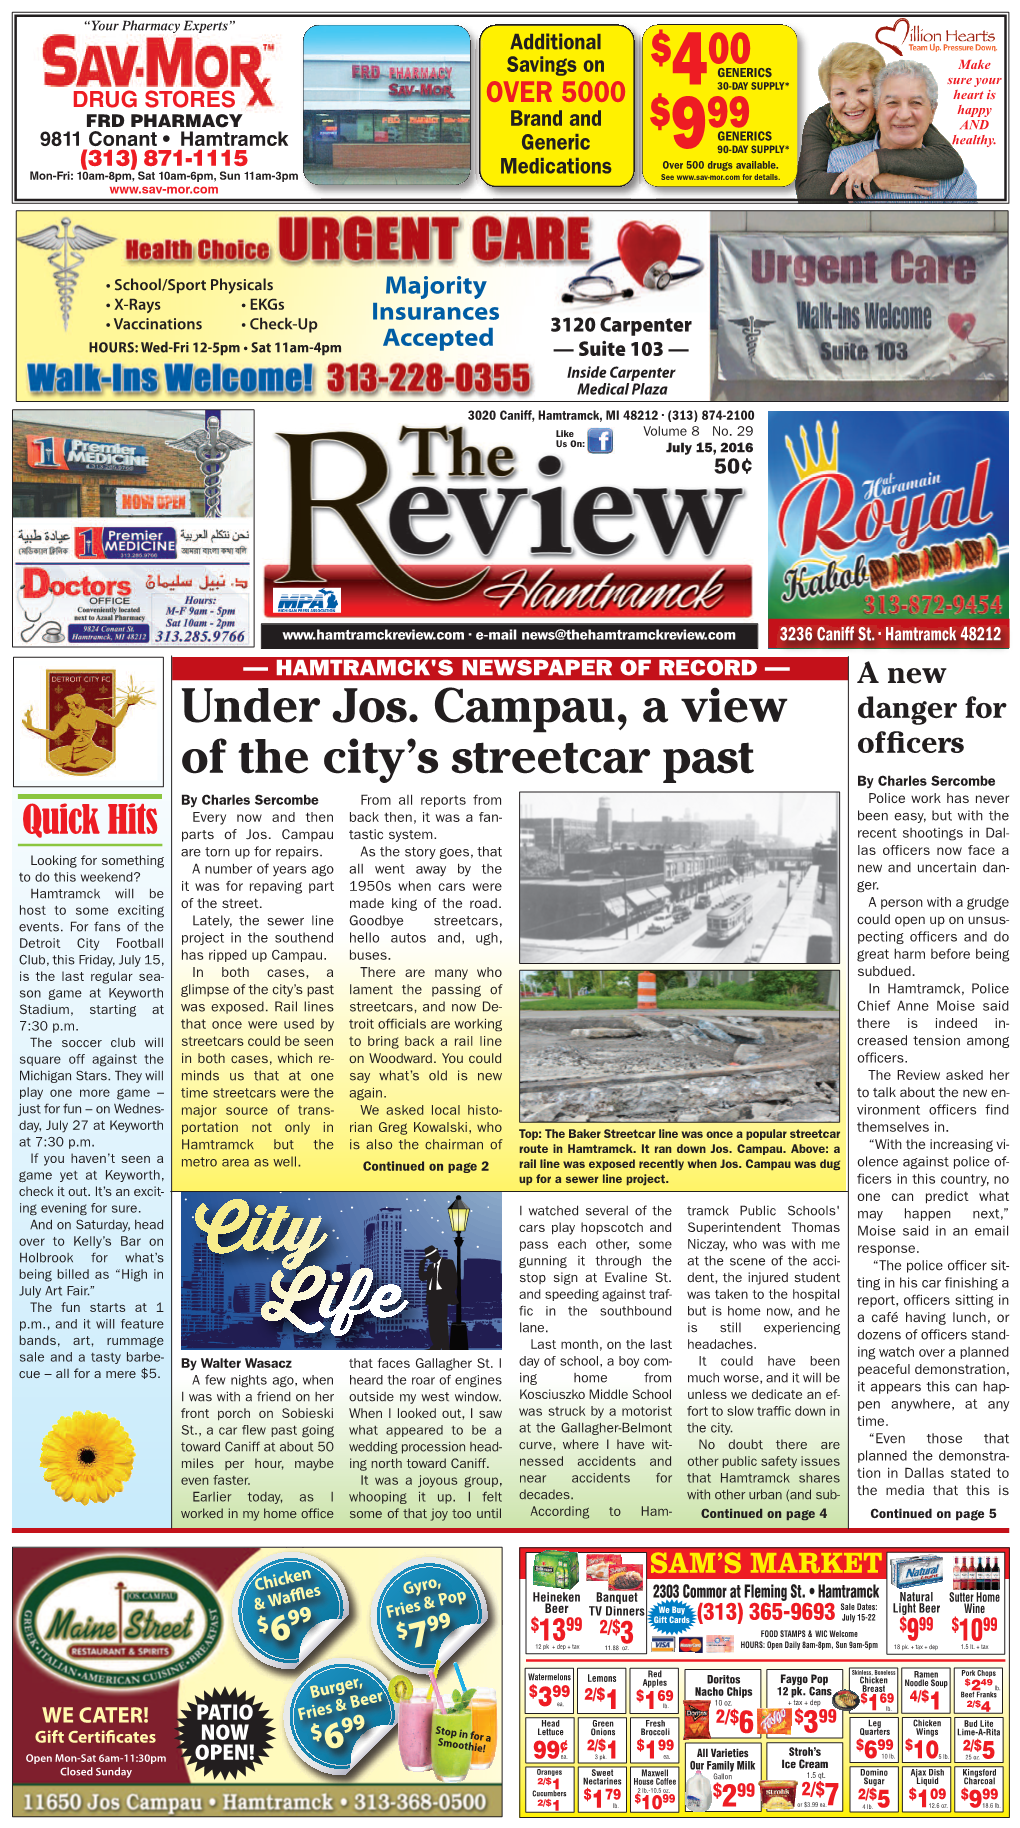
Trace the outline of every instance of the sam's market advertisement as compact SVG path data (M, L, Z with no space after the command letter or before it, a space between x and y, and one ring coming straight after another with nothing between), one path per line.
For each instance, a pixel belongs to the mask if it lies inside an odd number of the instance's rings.
M769 586L770 645L777 648L918 646L1004 648L1008 646L1008 416L1005 412L831 411L814 419L805 410L769 414Z

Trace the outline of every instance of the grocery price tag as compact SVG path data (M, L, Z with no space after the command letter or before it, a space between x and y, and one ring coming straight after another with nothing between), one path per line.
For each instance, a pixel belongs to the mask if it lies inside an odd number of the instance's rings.
M889 1771L869 1771L862 1769L851 1769L849 1788L850 1809L852 1813L896 1814L898 1808L899 1796L899 1773L896 1769Z
M575 1755L574 1746L574 1718L562 1716L548 1716L529 1725L525 1741L525 1759L527 1763L550 1765L573 1763Z
M271 1668L294 1671L349 1615L349 1601L344 1585L332 1569L319 1559L301 1553L260 1563L235 1592L233 1611L236 1634L250 1654Z
M573 1711L575 1679L574 1668L569 1666L549 1670L529 1665L524 1671L525 1697L525 1714L535 1714L550 1711Z
M903 1787L902 1810L905 1814L951 1813L952 1793L950 1773L937 1768L917 1767L904 1767L901 1774Z
M972 1767L958 1767L953 1770L955 1812L960 1814L989 1813L1002 1814L1004 1810L1004 1768L1000 1766L992 1768Z

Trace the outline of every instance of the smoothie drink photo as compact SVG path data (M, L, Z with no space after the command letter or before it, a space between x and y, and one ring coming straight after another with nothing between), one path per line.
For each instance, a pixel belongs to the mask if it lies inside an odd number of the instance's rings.
M432 1718L431 1761L434 1774L442 1782L461 1782L470 1772L472 1760L472 1711L469 1703L458 1709L455 1704L456 1692L449 1702L444 1699L447 1711L434 1713Z
M431 1769L432 1727L435 1705L431 1694L417 1694L397 1702L397 1745L402 1764L407 1772L422 1772Z
M472 1729L472 1769L491 1767L495 1757L497 1738L497 1701L495 1689L476 1688L471 1701Z

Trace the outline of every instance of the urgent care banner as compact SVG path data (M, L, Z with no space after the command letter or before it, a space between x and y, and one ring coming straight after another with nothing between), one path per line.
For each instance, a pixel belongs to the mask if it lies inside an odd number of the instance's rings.
M998 377L1006 373L1006 239L961 235L945 236L851 235L795 236L768 234L719 235L718 328L719 379L838 380L894 383L913 379Z

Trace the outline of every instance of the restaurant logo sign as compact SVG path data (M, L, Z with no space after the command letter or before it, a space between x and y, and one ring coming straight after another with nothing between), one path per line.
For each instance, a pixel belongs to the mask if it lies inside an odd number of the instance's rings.
M206 1659L219 1641L224 1618L214 1593L190 1571L170 1562L145 1557L110 1555L74 1562L49 1572L26 1596L17 1615L21 1640L28 1653L47 1670L77 1684L117 1689L147 1687L178 1680Z

